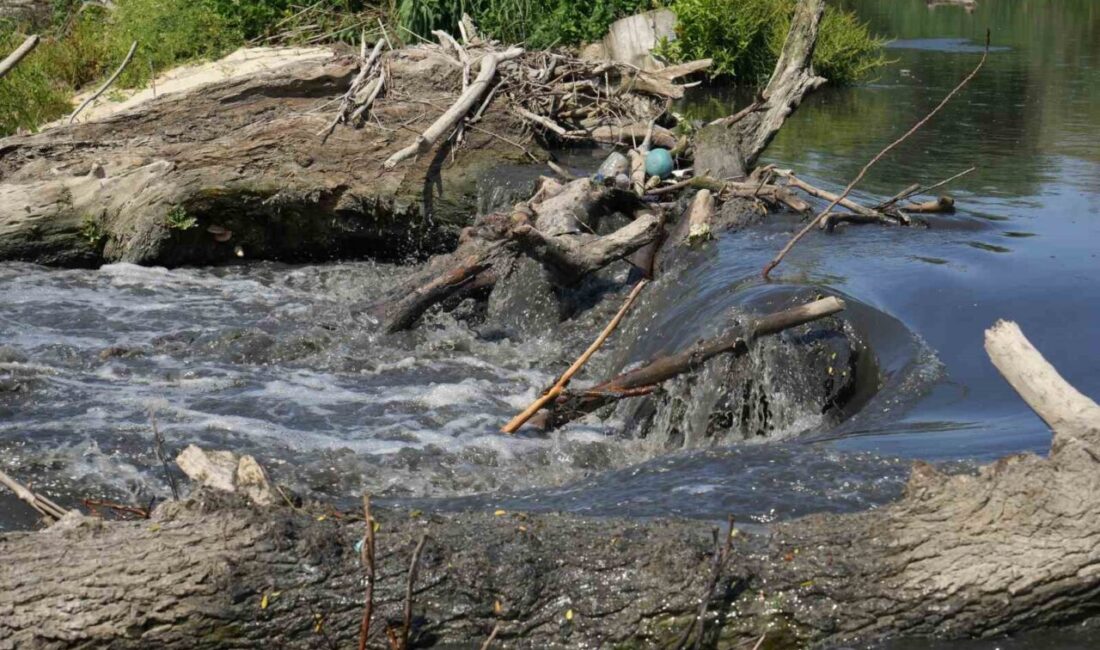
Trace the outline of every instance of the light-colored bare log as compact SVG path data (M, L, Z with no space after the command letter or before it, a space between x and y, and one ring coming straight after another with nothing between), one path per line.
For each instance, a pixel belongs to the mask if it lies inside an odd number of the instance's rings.
M117 79L129 64L133 57L138 46L138 41L134 41L131 46L124 60L107 81L91 96L84 101L70 116L68 121L71 125L80 113L89 105L104 93Z
M702 189L696 194L688 211L688 239L689 243L711 239L710 221L714 213L715 201L712 192L707 189Z
M470 111L487 89L496 72L497 66L502 62L519 57L525 51L521 48L516 47L501 53L494 52L487 54L481 59L479 73L475 80L450 108L446 111L408 146L389 157L384 164L384 168L393 169L396 165L405 160L428 150L446 133L456 126L459 120Z
M1100 443L1100 406L1069 384L1029 341L1015 322L1000 321L985 332L985 348L993 364L1020 396L1053 431L1056 446L1075 438L1093 445Z
M24 58L32 51L33 51L40 41L39 35L33 35L26 38L23 43L0 63L0 78L2 78L7 74Z

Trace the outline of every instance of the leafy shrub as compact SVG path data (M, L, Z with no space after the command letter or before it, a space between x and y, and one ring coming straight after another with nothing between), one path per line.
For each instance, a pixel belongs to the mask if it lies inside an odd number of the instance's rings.
M660 44L659 53L673 61L680 62L703 58L713 58L715 62L710 71L712 76L731 78L749 83L760 83L769 76L780 53L789 27L796 0L673 0L670 7L678 16L677 40ZM834 84L850 84L860 80L885 63L883 51L884 41L872 35L867 26L851 13L827 4L814 57L815 70Z
M431 39L431 30L439 29L455 32L463 12L470 14L485 33L504 42L525 43L532 48L542 48L554 45L574 45L599 39L605 34L610 24L621 17L649 9L655 4L655 0L592 0L588 2L570 0L397 0L397 21L403 28L419 36Z
M83 24L74 27L67 38L61 39L47 35L33 52L0 81L0 134L11 133L20 128L31 128L61 116L70 110L73 89L94 79L98 74L98 66L107 49L91 24ZM21 44L28 34L10 24L0 24L0 56L5 56Z

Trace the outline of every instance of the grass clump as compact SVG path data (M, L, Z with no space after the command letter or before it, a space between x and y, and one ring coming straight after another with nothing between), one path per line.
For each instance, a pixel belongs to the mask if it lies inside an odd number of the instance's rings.
M761 83L769 77L781 51L797 0L673 0L669 7L678 17L677 40L663 42L658 49L659 54L674 62L681 62L704 58L715 59L709 74L748 83ZM814 56L815 71L834 84L847 85L866 79L873 71L885 64L884 40L873 35L865 23L852 13L827 4L820 29Z
M90 215L85 215L82 220L80 232L82 237L86 240L89 246L93 248L97 248L104 243L108 235L95 217Z
M198 223L197 218L188 214L184 207L177 205L170 210L166 217L166 224L169 229L173 230L186 231L197 227Z
M784 42L797 0L593 0L584 3L579 0L396 0L396 19L403 29L432 41L431 30L442 29L455 33L462 13L469 13L485 33L504 42L524 43L531 48L579 45L601 39L612 22L628 15L666 6L678 16L677 40L663 43L658 53L675 63L710 57L715 60L711 76L758 84L770 75ZM884 41L871 34L867 26L852 13L829 5L825 12L815 53L815 70L835 84L850 84L862 80L886 62L883 53Z
M398 0L396 6L396 18L402 29L432 40L431 30L441 29L456 33L458 23L463 13L469 13L482 31L494 38L508 43L525 43L529 48L538 49L559 45L576 45L597 40L603 36L612 22L624 16L648 10L660 4L657 0Z

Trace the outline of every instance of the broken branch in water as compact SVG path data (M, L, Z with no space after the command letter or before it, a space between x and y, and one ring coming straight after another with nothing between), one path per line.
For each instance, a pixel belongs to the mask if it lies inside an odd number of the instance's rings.
M89 105L104 93L116 80L132 60L138 46L138 41L134 41L131 46L126 56L120 65L106 82L91 96L84 101L69 117L68 123L72 124L80 113Z
M750 323L746 334L731 332L698 342L685 350L670 356L656 358L643 366L620 375L579 393L560 397L540 424L548 428L553 428L589 413L617 399L632 396L640 389L651 390L653 386L696 368L709 359L722 353L745 354L748 344L760 337L777 333L842 311L846 304L837 297L827 297L810 303L764 316Z
M0 483L9 489L20 499L30 506L49 521L60 520L68 511L46 497L37 494L0 470Z
M848 185L842 193L790 240L772 260L763 268L762 277L767 280L770 273L805 235L820 223L840 201L847 197L854 188L863 178L869 169L888 153L906 140L929 121L933 117L976 76L983 66L988 56L990 41L990 33L987 29L985 48L982 56L975 68L957 85L951 90L935 108L915 124L900 137L888 145L871 159Z
M0 78L2 78L7 74L26 56L35 49L40 40L39 35L33 35L26 38L22 44L2 61L0 61Z
M561 394L572 378L587 362L615 330L623 319L648 281L643 279L636 284L619 310L599 335L589 346L543 395L505 425L500 431L506 433L513 434L524 424L540 410L544 408Z
M965 170L925 188L918 183L912 185L885 202L874 207L877 209L886 209L900 201L907 199L916 194L921 193L928 193L964 176L976 170L973 166Z
M883 212L868 208L848 198L843 198L828 191L814 186L799 178L792 172L788 170L775 170L776 174L786 179L788 186L798 189L811 196L833 202L834 206L838 204L869 221L891 224L898 222L905 223L905 221L890 216Z
M953 198L945 195L941 196L936 199L919 203L914 203L903 206L905 211L916 213L947 213L954 212L955 208L955 202Z

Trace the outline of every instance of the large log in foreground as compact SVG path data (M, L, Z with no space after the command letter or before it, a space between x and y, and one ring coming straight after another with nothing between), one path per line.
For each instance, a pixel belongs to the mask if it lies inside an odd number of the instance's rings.
M1000 323L987 333L987 350L1002 373L1055 432L1049 459L1022 453L983 467L977 475L944 476L923 463L917 465L901 501L863 514L810 516L775 526L769 535L737 534L725 565L715 563L711 525L702 522L605 520L562 515L470 514L419 517L393 512L381 516L377 535L373 622L369 647L384 648L387 627L400 637L411 555L424 533L428 535L413 588L410 647L477 647L497 626L496 648L676 647L689 629L703 637L705 647L734 648L767 634L770 647L825 645L889 635L988 636L1080 619L1100 608L1100 407L1064 382L1012 324ZM350 647L357 638L363 610L363 568L355 544L363 535L363 524L308 509L250 507L232 496L201 491L188 501L163 505L151 521L107 523L72 514L46 531L0 534L0 648L159 648ZM702 599L707 613L701 630L694 622ZM713 566L726 567L711 590Z

